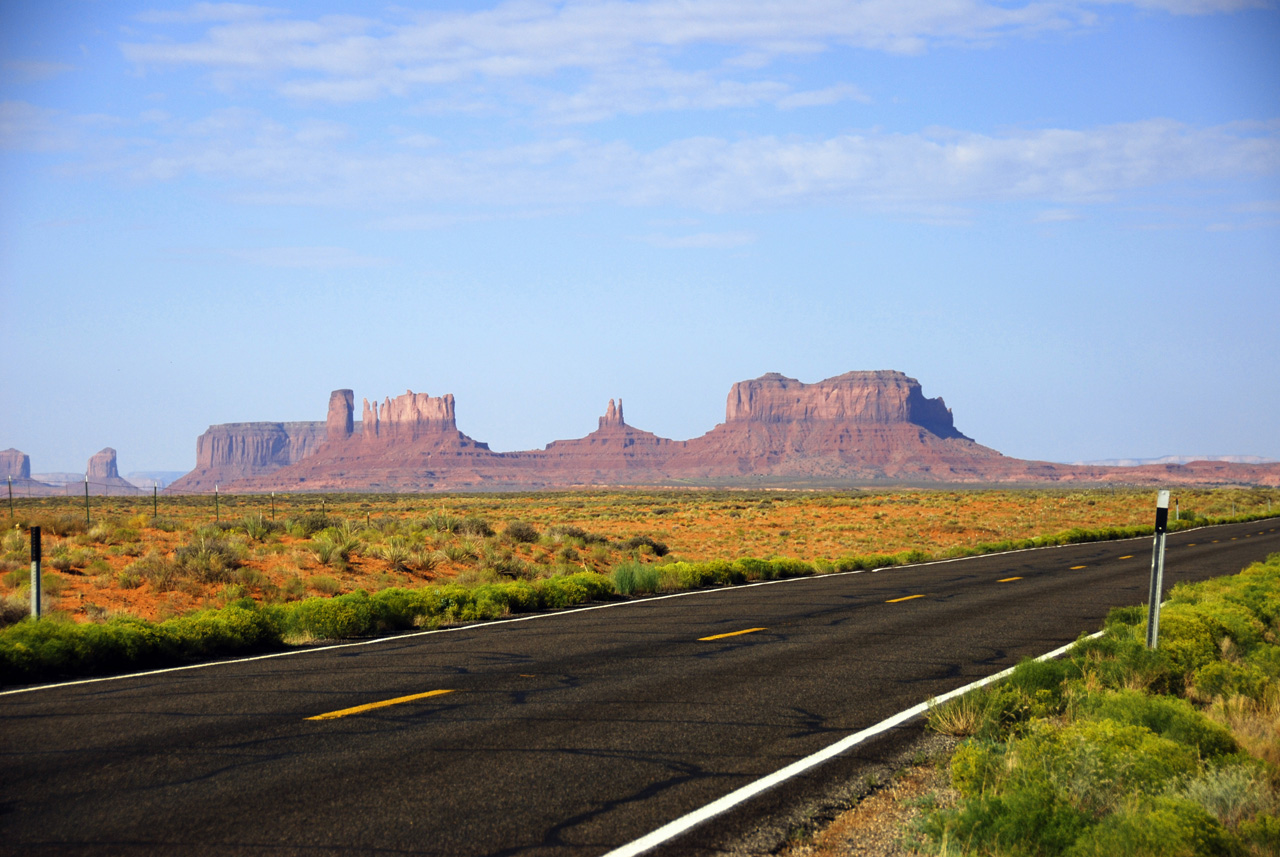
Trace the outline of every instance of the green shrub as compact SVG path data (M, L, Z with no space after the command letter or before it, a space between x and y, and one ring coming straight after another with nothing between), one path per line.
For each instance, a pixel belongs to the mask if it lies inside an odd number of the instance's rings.
M489 537L494 535L494 531L489 523L481 517L476 515L469 515L461 520L458 524L456 532L460 534L476 537Z
M359 592L328 598L310 598L293 605L289 611L287 629L291 635L319 639L337 639L368 635L373 632L373 616L367 594Z
M538 541L540 534L536 528L532 524L519 520L512 520L507 523L504 529L504 536L513 541L520 543L532 543Z
M1172 697L1150 695L1130 690L1120 690L1088 696L1080 702L1078 715L1092 719L1106 719L1121 724L1145 727L1154 733L1194 749L1197 755L1206 758L1217 758L1238 751L1238 746L1228 730L1208 719L1185 700Z
M658 568L635 561L628 561L620 564L614 568L611 575L615 589L619 594L628 596L653 594L658 590L660 582L660 572Z
M1252 846L1255 854L1270 857L1280 857L1280 818L1273 815L1264 815L1250 821L1243 822L1239 827L1238 832L1241 838Z
M604 545L608 543L607 537L590 533L579 527L571 525L555 525L547 529L547 535L556 542L568 540L580 542L583 546L594 544Z
M316 575L311 577L309 582L311 587L317 591L330 596L335 595L341 590L342 586L341 582L329 575Z
M1215 661L1196 670L1191 679L1191 691L1195 698L1210 703L1213 699L1241 695L1260 702L1267 686L1267 676L1256 666L1223 661ZM1268 647L1275 651L1280 651L1280 647Z
M1173 795L1132 801L1123 809L1102 820L1099 824L1084 833L1069 851L1070 857L1224 857L1244 854L1239 844L1206 810L1188 800Z
M128 565L125 570L126 574L136 576L150 585L152 589L158 592L168 591L174 588L182 575L176 563L167 559L156 551L152 551L143 558Z
M183 574L194 578L204 583L226 582L231 579L231 571L242 564L242 551L238 546L228 540L199 534L195 542L179 548L175 552L174 563Z
M538 582L539 601L544 606L550 608L562 608L585 603L592 600L604 600L616 594L612 581L603 575L590 572L583 572L575 574L548 578Z
M1227 828L1236 828L1242 823L1274 810L1277 802L1265 771L1258 766L1237 764L1209 768L1183 784L1178 790L1179 795L1202 807Z
M312 511L286 519L285 528L289 534L297 538L308 538L317 533L334 526L338 522L323 512Z
M967 740L958 745L953 755L949 766L952 785L964 797L978 797L993 788L1004 773L1006 760L1002 743L978 740Z
M1189 673L1217 659L1218 653L1210 624L1192 604L1170 604L1162 609L1159 624L1159 636L1158 647L1171 662L1173 668L1181 673Z
M942 811L929 816L923 824L924 834L946 847L946 853L1006 855L1013 857L1031 857L1035 855L1061 855L1087 828L1091 820L1083 813L1066 803L1054 799L1045 786L1002 793L989 792L963 802L955 809Z
M625 549L632 550L644 547L648 547L655 556L661 557L666 555L669 551L668 546L664 543L645 535L639 535L629 538L621 544Z
M462 520L440 509L440 511L428 514L421 524L424 528L432 531L446 533L457 533Z

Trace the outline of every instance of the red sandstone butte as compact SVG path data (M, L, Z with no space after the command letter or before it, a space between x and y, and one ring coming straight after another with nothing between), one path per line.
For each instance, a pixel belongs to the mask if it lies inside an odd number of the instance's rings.
M211 491L215 482L228 491L412 491L530 489L584 486L749 485L839 486L872 482L973 483L1120 482L1132 484L1280 484L1280 465L1243 465L1214 462L1136 467L1077 466L1013 459L973 441L955 428L952 414L941 398L925 398L918 381L898 371L851 372L810 385L775 373L733 385L728 396L725 421L702 436L686 441L669 440L626 424L621 401L610 401L595 431L579 439L553 441L541 450L499 453L457 429L454 396L408 392L378 404L363 400L361 421L354 421L354 391L338 389L331 394L326 421L310 423L235 423L210 427L197 441L197 468L170 486L169 491Z

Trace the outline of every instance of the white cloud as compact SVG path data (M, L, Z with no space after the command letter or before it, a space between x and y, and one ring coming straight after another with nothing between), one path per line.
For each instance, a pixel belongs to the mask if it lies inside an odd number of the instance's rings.
M346 103L389 97L421 97L438 106L450 103L440 90L473 83L490 93L477 100L524 103L518 83L569 88L549 103L553 121L590 121L618 113L750 105L766 101L790 108L866 99L856 87L847 85L814 92L793 92L790 86L755 76L779 57L807 55L843 46L896 53L916 53L938 44L985 44L1004 37L1082 26L1091 15L1069 4L1037 0L1013 8L988 0L764 0L747 4L732 0L623 2L611 0L565 4L524 0L477 11L417 14L394 10L386 20L331 15L305 20L254 7L222 4L193 6L187 13L148 15L147 23L207 21L211 24L199 38L185 41L168 32L120 45L125 57L141 67L188 66L204 70L224 89L259 79L290 98ZM698 48L731 49L732 61L691 60ZM568 85L561 77L584 77Z
M543 209L603 202L636 206L672 206L705 211L739 211L819 205L920 212L995 202L1028 201L1048 204L1041 221L1070 217L1067 205L1111 202L1145 189L1177 188L1189 182L1251 180L1280 173L1280 122L1197 127L1162 119L1084 129L1043 129L992 135L940 129L904 135L873 131L822 138L684 138L645 151L625 142L601 142L569 137L488 149L465 150L413 140L399 147L362 145L346 136L342 126L306 124L294 129L243 110L233 109L172 131L166 142L138 147L131 168L139 179L162 181L193 175L215 182L244 201L387 209L412 203L494 210Z

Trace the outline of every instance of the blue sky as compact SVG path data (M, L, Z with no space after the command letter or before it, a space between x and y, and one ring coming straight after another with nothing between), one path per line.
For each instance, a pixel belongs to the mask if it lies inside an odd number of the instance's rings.
M192 468L196 437L213 422L323 419L330 389L349 387L370 400L412 391L456 395L459 429L499 450L527 449L592 431L609 398L623 397L628 422L670 438L696 437L721 421L730 384L774 370L810 383L854 369L902 369L953 408L960 431L1011 456L1063 461L1184 454L1280 455L1280 10L1271 2L1180 0L1121 2L942 0L362 4L350 3L197 4L6 1L0 8L0 306L2 322L0 445L29 452L36 472L80 470L98 448L116 447L122 471Z

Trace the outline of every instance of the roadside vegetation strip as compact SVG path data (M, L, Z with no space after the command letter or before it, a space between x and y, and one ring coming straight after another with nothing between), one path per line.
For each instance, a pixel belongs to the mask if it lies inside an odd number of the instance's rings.
M928 723L935 731L965 737L946 764L959 799L955 806L927 811L907 842L925 853L1002 855L1128 855L1139 856L1280 855L1280 552L1234 576L1175 586L1161 613L1159 648L1145 648L1145 607L1113 609L1102 635L1078 643L1062 660L1023 662L1003 680L932 708Z
M819 574L867 571L940 560L955 560L992 553L1150 535L1152 527L1106 528L1095 530L1074 529L1046 536L951 550L936 555L920 550L853 556L811 562L790 558L684 561L664 557L654 564L630 560L613 567L611 575L585 572L466 586L455 582L412 588L392 588L263 605L250 598L239 598L220 608L203 610L158 622L126 617L79 623L54 618L21 620L0 631L0 685L29 684L64 677L90 676L160 668L227 657L280 651L325 640L347 640L556 609L625 597L686 592L706 587L769 582Z

